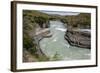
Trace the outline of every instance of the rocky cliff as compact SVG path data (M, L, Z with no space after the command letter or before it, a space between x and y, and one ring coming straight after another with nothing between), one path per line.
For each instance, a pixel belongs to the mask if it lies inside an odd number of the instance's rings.
M79 47L84 48L90 49L91 47L91 36L90 32L86 31L76 31L72 30L74 31L70 30L67 30L65 36L66 41L67 40L70 45Z

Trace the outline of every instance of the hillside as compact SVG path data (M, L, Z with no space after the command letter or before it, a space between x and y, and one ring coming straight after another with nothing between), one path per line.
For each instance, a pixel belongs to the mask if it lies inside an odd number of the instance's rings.
M90 28L91 22L91 15L88 13L80 13L79 15L75 16L66 16L65 18L68 24L68 26L71 26L72 28L76 28L74 27L79 28L90 29L91 27Z

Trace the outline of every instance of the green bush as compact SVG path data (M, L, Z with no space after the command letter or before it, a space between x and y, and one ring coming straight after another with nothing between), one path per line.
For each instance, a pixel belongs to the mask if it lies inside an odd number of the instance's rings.
M27 49L28 49L34 46L31 38L28 34L24 34L23 37L23 47Z
M36 47L34 45L33 47L29 49L29 50L31 54L35 54L37 51Z
M43 24L47 24L46 23L48 20L48 18L40 16L38 16L36 17L35 15L34 19L36 23L40 25L41 28L43 28Z

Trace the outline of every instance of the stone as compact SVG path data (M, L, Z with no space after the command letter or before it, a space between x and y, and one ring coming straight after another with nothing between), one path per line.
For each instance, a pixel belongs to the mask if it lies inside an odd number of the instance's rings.
M91 47L91 36L90 32L86 31L79 31L67 30L65 34L65 37L64 37L68 42L70 45L79 47L84 48L90 49Z

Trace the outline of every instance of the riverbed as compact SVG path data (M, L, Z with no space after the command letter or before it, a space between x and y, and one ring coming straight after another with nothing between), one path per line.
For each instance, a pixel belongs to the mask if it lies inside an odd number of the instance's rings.
M50 21L50 29L49 27L51 34L52 32L52 37L47 38L43 38L39 43L40 43L40 47L42 51L45 55L51 59L52 59L52 58L56 53L59 57L58 56L59 60L75 60L90 59L91 57L91 50L86 48L83 48L72 46L65 40L64 36L67 29L62 22L55 20L57 21Z

